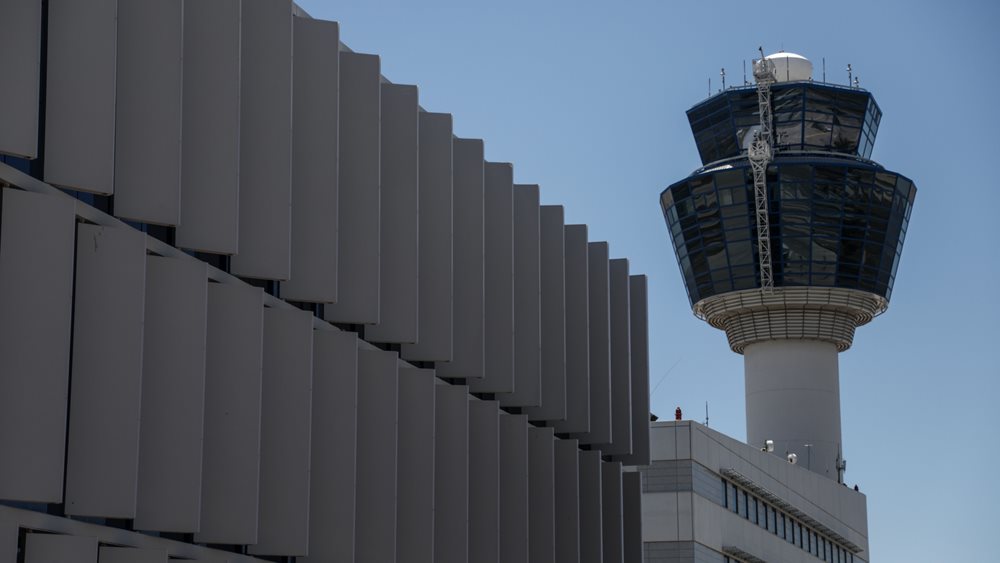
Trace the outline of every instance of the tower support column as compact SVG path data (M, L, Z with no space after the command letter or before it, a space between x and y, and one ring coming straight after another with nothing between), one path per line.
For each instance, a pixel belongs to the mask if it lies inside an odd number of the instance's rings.
M747 435L747 444L763 447L766 440L774 440L774 454L783 457L794 452L798 457L798 464L832 479L838 479L837 464L840 456L841 432L838 352L836 344L815 340L766 340L747 345L744 350Z

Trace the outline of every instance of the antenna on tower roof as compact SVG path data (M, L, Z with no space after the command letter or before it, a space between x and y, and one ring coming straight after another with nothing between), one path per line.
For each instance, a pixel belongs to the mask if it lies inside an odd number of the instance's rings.
M708 401L706 401L705 404L705 420L704 424L707 428L709 425L709 412Z
M823 82L826 83L826 74L825 61L825 57L823 57L822 60L822 68Z
M848 82L848 86L850 86L853 82L853 77L852 79L853 73L852 66L849 62L847 65L847 70L849 79Z
M722 84L722 88L723 92L726 89L725 80L726 77L725 68L721 68L720 72Z
M747 82L746 65L746 61L744 58L743 63L743 85L745 86L749 85L748 80Z

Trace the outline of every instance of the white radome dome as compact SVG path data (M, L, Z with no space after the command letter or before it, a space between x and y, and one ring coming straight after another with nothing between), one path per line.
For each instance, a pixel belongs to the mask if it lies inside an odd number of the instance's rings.
M789 52L780 52L766 56L765 59L774 63L776 82L807 81L811 79L813 67L811 62L806 58L800 55Z

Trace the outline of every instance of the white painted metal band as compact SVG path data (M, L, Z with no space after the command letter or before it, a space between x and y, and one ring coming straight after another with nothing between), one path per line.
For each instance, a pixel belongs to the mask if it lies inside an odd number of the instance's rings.
M780 339L801 339L818 340L835 344L840 352L851 347L855 328L867 323L887 309L888 301L877 295L863 291L841 288L817 287L786 287L775 289L773 293L766 293L756 289L724 293L701 300L692 307L695 315L715 327L725 331L732 351L742 354L745 347L756 342Z

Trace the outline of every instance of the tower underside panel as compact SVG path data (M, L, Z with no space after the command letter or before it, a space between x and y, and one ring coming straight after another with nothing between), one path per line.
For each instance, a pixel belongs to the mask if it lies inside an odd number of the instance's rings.
M815 472L833 479L838 479L837 464L840 456L841 436L838 359L837 347L830 343L806 340L776 340L749 345L744 352L746 396L747 444L763 447L766 440L774 440L774 454L783 457L793 452L797 455L797 463Z
M694 305L695 314L713 326L725 331L733 352L742 353L746 347L757 342L781 339L804 340L817 340L834 344L839 351L847 350L852 345L855 328L869 322L888 307L887 300L877 295L852 289L817 287L786 287L777 292L767 293L756 290L735 291L703 299Z

